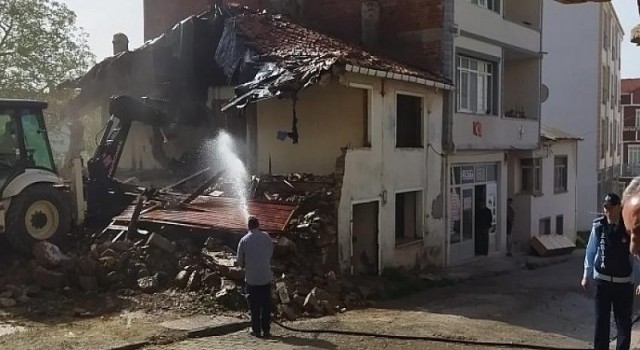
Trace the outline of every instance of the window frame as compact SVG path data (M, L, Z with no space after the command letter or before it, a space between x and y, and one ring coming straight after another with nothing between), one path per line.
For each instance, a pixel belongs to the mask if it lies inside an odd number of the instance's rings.
M539 219L539 228L538 232L540 236L544 236L552 234L551 233L551 217L544 217ZM543 230L543 226L544 228L544 233Z
M414 189L399 191L395 192L394 201L394 234L395 248L400 247L405 245L423 241L424 237L423 203L424 189ZM415 221L414 226L414 232L412 237L405 237L406 227L404 232L399 232L398 211L399 198L406 200L408 194L412 194L414 199L414 205L415 209L414 216ZM407 218L404 216L403 220ZM406 212L402 213L406 215Z
M640 145L628 145L627 152L627 160L626 164L633 165L640 165ZM636 158L637 162L632 162L632 158L632 154L636 155L633 158Z
M501 1L499 0L470 0L470 3L479 7L489 10L498 14L502 14L501 7Z
M395 110L396 114L395 129L395 149L424 149L425 145L425 126L426 122L425 109L425 96L423 95L397 90L395 96ZM399 96L404 96L419 99L420 105L420 110L418 122L419 124L419 139L418 145L414 145L404 146L399 145L398 124L400 123L399 110Z
M499 108L496 100L498 96L497 90L498 65L496 62L457 52L455 65L456 69L456 85L457 89L456 98L456 111L460 113L491 116L498 116L498 112ZM478 88L481 84L487 88L482 93L482 102L480 101ZM479 110L484 107L484 111Z
M564 193L568 192L568 155L558 155L554 157L554 193ZM558 161L562 161L562 163L558 165Z
M533 157L529 158L520 158L520 193L525 194L530 194L536 196L542 195L542 158ZM524 175L524 171L528 169L531 171L531 188L525 188ZM531 164L524 164L524 162L528 162L531 161Z
M555 221L556 229L556 234L559 235L564 235L564 215L560 214L562 215L556 215Z

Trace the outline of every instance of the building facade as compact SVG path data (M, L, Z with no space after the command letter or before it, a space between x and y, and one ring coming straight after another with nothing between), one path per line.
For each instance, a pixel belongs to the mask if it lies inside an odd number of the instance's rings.
M517 153L515 157L511 157L509 167L515 173L509 174L509 178L518 179L510 184L509 193L513 200L513 205L516 215L513 231L513 242L515 250L528 250L531 238L537 235L561 235L571 242L576 242L576 193L578 173L577 168L579 138L556 129L542 125L541 147L533 151L522 151ZM518 193L531 191L532 186L539 187L534 195L518 195Z
M263 6L284 12L297 21L321 31L384 53L406 63L440 73L456 85L456 93L444 93L442 133L442 146L445 156L441 168L443 172L441 207L446 221L443 249L432 262L439 265L455 264L474 257L475 231L474 222L478 203L483 202L494 212L494 225L490 234L490 253L504 252L506 233L506 202L508 191L509 158L514 151L533 150L539 148L540 128L540 113L542 0L523 1L519 0L496 1L492 0L403 0L392 2L372 0L338 0L304 1L271 0L265 1L239 2L249 6ZM145 33L158 33L162 27L169 27L181 10L162 17L165 0L145 3ZM189 5L181 5L185 11L192 11L194 6L204 7L203 1L191 0ZM425 144L427 148L438 147L434 144Z
M622 176L623 182L627 183L640 174L640 79L623 79L621 86L621 105L624 124L623 129L623 161Z
M552 127L568 131L581 138L578 164L579 180L577 184L578 204L577 212L578 230L589 230L600 209L601 200L604 194L611 191L620 192L619 180L622 158L622 120L620 102L620 49L623 36L623 31L611 2L565 5L552 0L545 0L544 10L543 53L543 89L548 98L542 105L543 122ZM578 40L578 38L589 38L589 40Z

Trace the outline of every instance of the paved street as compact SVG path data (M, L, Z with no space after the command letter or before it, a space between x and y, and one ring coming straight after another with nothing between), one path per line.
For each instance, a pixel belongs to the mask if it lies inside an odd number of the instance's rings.
M515 342L558 347L588 347L591 338L593 323L592 299L579 289L582 257L576 256L564 263L534 270L519 270L506 275L429 291L404 299L379 305L373 309L349 312L339 316L301 322L294 326L322 329L352 330L393 334L433 336L440 335L469 340ZM275 326L273 340L252 339L245 331L225 336L190 340L165 346L153 346L145 349L369 349L465 349L482 347L423 342L328 335L313 335L301 333L292 333ZM638 334L634 334L634 344L640 344Z

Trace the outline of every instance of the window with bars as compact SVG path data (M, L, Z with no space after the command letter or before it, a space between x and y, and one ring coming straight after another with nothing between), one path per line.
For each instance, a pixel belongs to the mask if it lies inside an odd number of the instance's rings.
M568 170L568 156L555 156L554 161L554 192L556 193L567 192Z
M491 62L481 60L463 56L457 56L457 111L462 112L489 115L495 115L494 105L495 91L494 78L495 64Z

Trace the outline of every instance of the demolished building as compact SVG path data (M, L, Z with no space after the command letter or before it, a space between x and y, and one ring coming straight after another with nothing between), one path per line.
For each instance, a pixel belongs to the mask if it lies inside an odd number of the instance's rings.
M331 218L336 236L334 254L329 254L342 271L358 274L378 274L388 267L412 267L419 263L444 265L446 242L444 208L442 141L443 92L452 88L450 82L440 76L369 53L359 47L306 28L277 15L235 7L215 8L208 12L187 18L165 34L136 50L124 52L101 62L83 77L66 85L81 89L69 108L76 116L102 105L113 95L127 95L162 102L161 106L176 122L169 128L134 125L122 158L120 177L134 175L143 181L145 172L151 185L160 186L161 175L178 178L206 167L218 167L218 162L203 145L220 129L225 129L237 140L239 156L252 174L313 174L330 178L330 186L318 186L331 192L336 212ZM157 210L143 210L138 219L142 222L173 222L223 231L237 231L243 229L237 220L225 221L229 217L241 217L240 210L226 204L226 199L201 196L187 211L207 214L164 213ZM248 208L270 216L274 190L254 191ZM281 210L274 222L285 231L294 215L287 216L300 202ZM281 178L303 194L308 184L293 184ZM130 211L115 219L125 223L134 215ZM227 208L222 217L209 215L220 208Z

